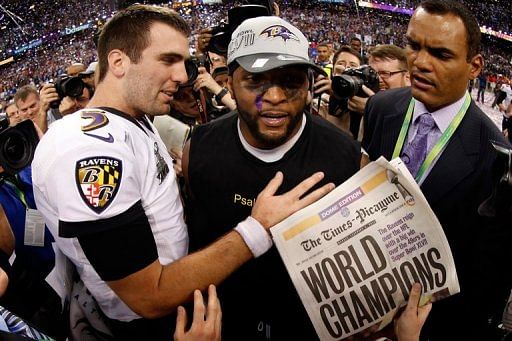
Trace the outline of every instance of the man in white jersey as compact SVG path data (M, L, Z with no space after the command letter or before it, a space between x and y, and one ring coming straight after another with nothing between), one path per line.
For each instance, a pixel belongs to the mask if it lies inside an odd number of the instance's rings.
M162 115L169 112L171 100L179 85L186 82L185 60L189 57L188 46L189 27L179 15L169 9L140 5L135 5L116 14L103 28L98 45L99 65L99 81L96 92L88 107L57 122L39 144L33 164L33 181L37 204L60 248L74 264L81 278L98 303L115 337L119 339L169 340L172 332L169 316L178 305L191 298L195 288L206 289L210 283L217 284L245 262L266 252L273 245L267 230L292 213L316 200L334 187L327 184L301 199L302 195L323 178L322 173L316 173L289 192L279 196L273 196L284 176L279 172L259 196L250 216L218 240L197 253L187 256L188 238L175 175L164 144L146 115Z

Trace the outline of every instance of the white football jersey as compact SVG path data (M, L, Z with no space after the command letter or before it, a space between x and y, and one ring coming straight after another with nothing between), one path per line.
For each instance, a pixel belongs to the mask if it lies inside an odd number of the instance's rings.
M32 164L34 192L37 205L43 216L60 249L73 262L86 286L96 299L103 312L110 318L122 321L129 321L140 317L125 304L118 297L98 275L85 256L77 238L63 238L59 236L59 221L70 222L91 222L92 229L96 220L117 217L140 200L150 225L157 247L160 262L165 265L183 257L188 252L188 236L183 217L183 210L176 178L170 157L154 126L147 120L141 122L114 110L84 109L55 122L40 141Z

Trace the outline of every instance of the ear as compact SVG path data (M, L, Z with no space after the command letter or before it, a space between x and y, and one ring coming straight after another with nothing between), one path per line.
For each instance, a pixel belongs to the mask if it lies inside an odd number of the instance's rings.
M116 49L110 51L107 58L109 67L107 72L111 72L114 76L118 78L124 76L126 69L130 63L130 60L126 54L121 51Z
M233 98L234 100L235 98L235 94L233 86L233 77L230 75L228 76L227 87L231 94Z
M481 54L478 54L472 58L469 64L470 65L469 74L469 79L475 79L479 75L482 70L484 66L484 62L483 58Z

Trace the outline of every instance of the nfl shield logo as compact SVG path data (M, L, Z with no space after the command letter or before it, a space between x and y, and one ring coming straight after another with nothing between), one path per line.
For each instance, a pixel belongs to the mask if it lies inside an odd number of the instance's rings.
M111 203L116 195L119 188L122 174L122 161L109 157L91 157L77 161L75 174L77 186L80 194L86 205L98 214L104 211Z

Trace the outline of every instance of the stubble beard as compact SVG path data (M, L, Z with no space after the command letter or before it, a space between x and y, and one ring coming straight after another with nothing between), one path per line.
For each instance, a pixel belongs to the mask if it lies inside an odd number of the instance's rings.
M282 145L290 138L293 132L301 121L302 117L302 112L301 112L294 116L289 116L290 120L286 127L285 133L277 136L264 134L259 128L258 124L258 120L259 112L257 116L253 117L249 114L240 110L238 110L239 117L246 125L250 134L250 135L263 147L259 149L273 149Z

